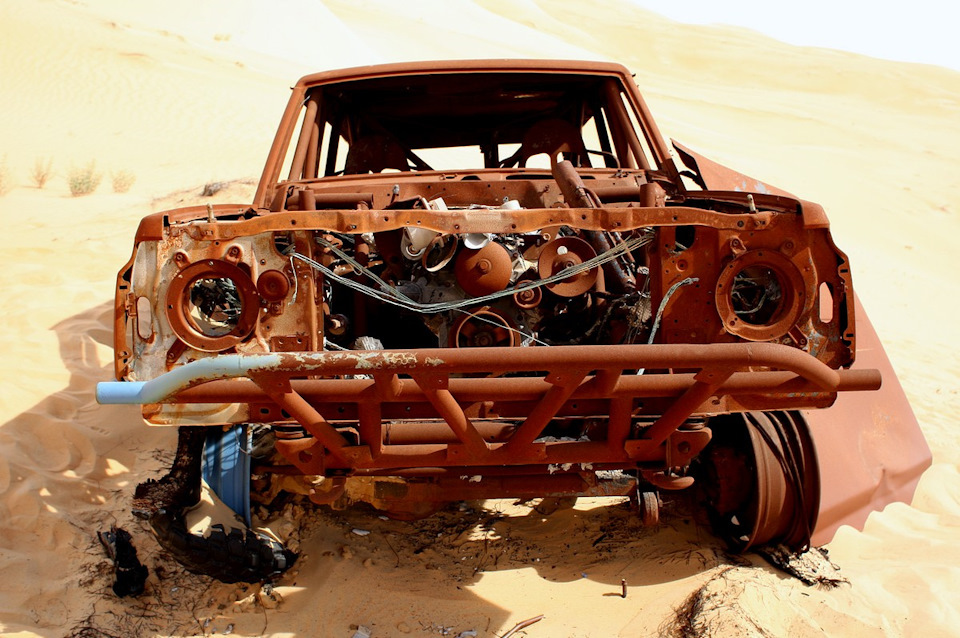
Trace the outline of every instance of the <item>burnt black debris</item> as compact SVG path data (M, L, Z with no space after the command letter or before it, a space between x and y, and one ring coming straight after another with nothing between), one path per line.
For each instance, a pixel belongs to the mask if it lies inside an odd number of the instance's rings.
M98 532L98 537L115 566L116 579L112 587L113 591L118 597L137 596L144 592L146 579L149 573L148 568L140 562L130 534L122 528L113 527L108 531Z

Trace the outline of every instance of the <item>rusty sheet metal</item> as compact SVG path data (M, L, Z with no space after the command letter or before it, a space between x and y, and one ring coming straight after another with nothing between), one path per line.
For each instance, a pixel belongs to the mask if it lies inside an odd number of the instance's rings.
M701 187L708 190L733 191L776 195L795 198L793 194L736 171L711 160L674 140L671 140L683 163L698 175Z
M169 229L172 234L184 233L198 241L227 241L267 232L287 231L293 228L359 234L418 227L448 234L480 233L531 232L553 226L570 226L588 230L613 230L625 231L654 226L705 226L716 229L741 233L769 228L778 222L784 226L789 224L789 217L766 211L755 213L728 214L681 206L666 208L639 208L622 206L605 208L529 208L521 211L499 210L448 210L439 212L425 209L403 209L287 211L228 222L209 223L201 219L191 219L197 211L182 213L186 219ZM780 232L787 234L795 229L785 227Z
M910 503L922 473L931 465L932 455L904 392L874 329L857 298L858 337L857 358L853 369L879 369L883 376L883 389L868 396L844 393L830 409L803 412L815 442L820 467L822 491L819 518L812 539L814 546L829 542L840 526L845 524L861 529L869 514L893 502Z

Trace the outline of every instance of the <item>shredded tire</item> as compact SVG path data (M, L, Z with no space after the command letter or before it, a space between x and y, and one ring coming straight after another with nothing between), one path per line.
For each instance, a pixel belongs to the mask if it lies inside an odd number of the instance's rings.
M771 565L796 578L807 585L818 586L829 589L849 582L840 572L840 568L830 560L827 549L819 547L812 547L805 551L796 552L784 545L768 545L755 548L755 551L768 561Z
M159 543L174 556L177 561L192 572L207 575L226 583L244 582L249 583L264 582L277 578L296 561L297 555L276 541L248 529L230 528L229 532L221 525L213 525L205 536L193 534L187 529L183 516L159 511L149 521Z
M223 525L213 525L207 534L202 536L191 533L185 523L185 512L200 500L202 445L206 434L203 427L180 427L177 452L170 471L158 481L150 480L137 486L134 502L134 514L148 520L158 542L180 563L191 572L207 575L226 583L244 582L249 583L263 582L277 578L295 562L297 555L273 539L248 529L231 527L228 532Z

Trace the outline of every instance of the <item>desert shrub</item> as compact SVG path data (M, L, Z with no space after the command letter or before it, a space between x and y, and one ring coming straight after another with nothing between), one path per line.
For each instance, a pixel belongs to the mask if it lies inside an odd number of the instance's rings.
M70 191L73 196L87 195L95 191L101 182L102 174L96 171L95 162L91 161L86 165L82 167L72 167L68 175L68 183Z
M126 193L133 185L136 179L135 175L131 172L126 170L121 170L111 173L112 188L115 193Z
M201 192L201 196L208 197L212 196L224 188L225 184L222 182L210 182L205 184Z
M52 158L47 158L46 161L38 157L35 161L31 177L38 189L43 189L45 185L49 180L52 175Z

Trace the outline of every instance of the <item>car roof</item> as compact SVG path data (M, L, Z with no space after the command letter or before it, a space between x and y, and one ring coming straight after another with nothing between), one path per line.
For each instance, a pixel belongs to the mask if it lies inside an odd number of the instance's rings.
M452 60L407 62L373 65L326 71L305 76L298 81L297 87L309 87L327 83L371 78L410 75L456 73L503 73L508 72L561 73L618 76L625 80L631 77L629 70L621 64L597 61L551 60L525 59L486 59L482 60Z

